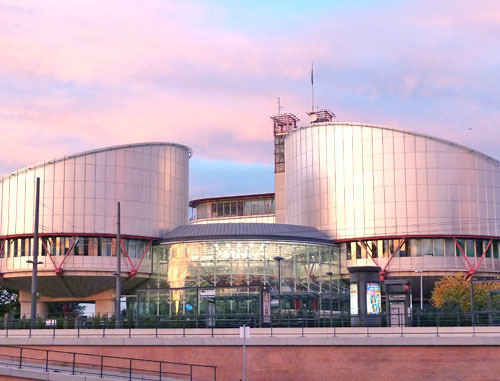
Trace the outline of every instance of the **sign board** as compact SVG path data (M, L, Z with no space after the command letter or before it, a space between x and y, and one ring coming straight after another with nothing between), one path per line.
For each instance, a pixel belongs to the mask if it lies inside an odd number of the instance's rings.
M405 301L406 299L406 295L404 294L388 294L388 297L390 301Z
M240 338L250 338L250 327L246 326L241 326L243 327L239 327Z
M204 299L205 298L214 298L216 295L216 290L214 289L201 289L200 291L199 289L200 297L200 298Z
M381 300L380 283L367 283L366 286L367 313L368 315L375 314L381 314Z
M270 301L270 305L273 306L279 306L279 300L277 299L273 299Z
M357 283L351 283L350 286L350 309L351 315L358 315L358 287Z

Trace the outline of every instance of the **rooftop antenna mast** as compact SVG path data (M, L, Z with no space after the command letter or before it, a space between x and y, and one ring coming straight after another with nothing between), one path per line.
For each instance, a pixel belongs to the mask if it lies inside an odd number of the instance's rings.
M313 60L311 63L311 78L312 100L312 105L311 112L314 112L314 78L313 69L314 71L313 64Z
M280 99L280 97L277 97L277 101L274 103L277 103L278 107L278 116L281 115L281 110L285 107L281 106Z

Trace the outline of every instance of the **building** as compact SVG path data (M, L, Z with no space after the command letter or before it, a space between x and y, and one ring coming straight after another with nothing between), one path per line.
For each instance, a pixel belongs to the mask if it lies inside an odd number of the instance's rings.
M124 293L131 292L150 278L153 270L152 243L179 225L185 224L188 214L188 162L192 152L188 147L170 143L145 143L105 148L81 153L31 166L12 173L0 179L0 235L0 284L20 292L21 316L30 316L31 284L32 265L26 261L32 258L33 242L35 179L40 177L40 232L38 269L40 297L37 312L44 316L47 312L47 302L60 301L95 301L97 314L114 314L114 293L116 261L117 201L121 201L121 214L123 289Z
M207 198L192 200L189 203L192 213L190 220L190 224L221 223L238 223L242 222L255 223L275 223L275 198L274 193L265 193L263 194L257 194Z
M444 140L422 134L373 125L329 122L306 126L292 130L285 139L286 217L284 223L314 226L329 235L340 247L343 277L348 277L347 267L373 265L380 266L385 277L418 278L422 273L426 280L427 295L437 277L459 273L484 277L498 276L500 272L500 163L495 159L469 148Z
M156 288L152 287L138 291L138 309L141 316L149 316L179 314L188 315L209 314L211 302L215 311L220 314L261 314L261 291L268 289L276 302L281 296L281 308L296 313L316 310L329 301L330 293L338 294L339 286L345 293L345 286L339 282L340 265L338 247L323 233L313 227L265 223L217 223L213 224L192 224L178 227L168 234L155 249L155 272Z
M114 274L116 265L117 202L121 202L122 264L125 295L130 293L131 308L143 315L208 313L211 308L229 313L260 313L264 290L288 312L341 309L340 303L332 306L332 299L340 301L347 294L348 266L380 266L383 278L405 278L413 282L414 301L419 298L417 279L424 277L424 298L428 297L437 277L459 273L486 278L500 276L500 163L496 159L452 142L421 134L375 125L333 122L334 114L326 109L308 113L312 124L300 127L296 115L284 114L273 117L275 193L213 197L188 201L188 165L191 151L188 147L171 143L148 143L111 147L73 155L16 171L0 180L0 284L20 291L21 315L30 314L31 257L33 242L34 186L36 177L41 179L40 240L40 287L39 312L46 313L46 303L56 301L96 301L96 313L114 314ZM188 222L188 205L193 211Z

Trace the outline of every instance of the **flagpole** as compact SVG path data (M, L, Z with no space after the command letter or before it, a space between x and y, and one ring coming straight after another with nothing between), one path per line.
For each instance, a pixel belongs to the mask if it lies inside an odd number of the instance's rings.
M312 107L311 111L314 112L314 87L313 70L313 60L311 63L311 79L312 97Z

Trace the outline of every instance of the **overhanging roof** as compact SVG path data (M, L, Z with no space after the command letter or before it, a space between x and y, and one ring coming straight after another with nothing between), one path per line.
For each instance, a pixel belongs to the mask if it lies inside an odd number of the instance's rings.
M223 239L245 239L301 241L324 243L333 243L331 239L324 233L313 227L296 225L263 223L216 223L214 224L201 224L183 225L176 228L168 234L162 241L163 242L193 241Z

